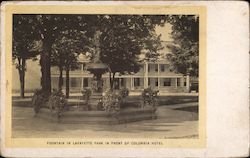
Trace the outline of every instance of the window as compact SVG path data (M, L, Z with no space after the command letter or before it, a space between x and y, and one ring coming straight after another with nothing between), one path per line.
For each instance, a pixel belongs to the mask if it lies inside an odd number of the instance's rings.
M164 78L164 83L163 81L164 85L165 86L171 86L171 79L169 78Z
M134 78L134 85L135 87L139 87L140 85L140 78Z
M151 83L151 79L149 78L148 78L148 86L152 85L151 84L150 81Z
M177 85L179 88L180 84L180 78L177 78Z
M163 64L160 65L161 72L164 72L165 70L165 65Z
M123 78L119 79L121 80L121 87L125 87L125 79Z
M72 78L70 79L71 83L71 87L76 87L77 85L77 79L76 78Z
M114 83L114 89L119 89L119 78L115 78Z
M186 86L186 78L184 78L184 86Z
M83 81L83 87L88 87L88 78L84 78Z
M155 86L158 86L158 79L156 77L155 82Z
M158 72L158 66L159 65L155 64L155 72Z
M82 78L70 78L70 83L71 87L79 87L80 89L81 86Z

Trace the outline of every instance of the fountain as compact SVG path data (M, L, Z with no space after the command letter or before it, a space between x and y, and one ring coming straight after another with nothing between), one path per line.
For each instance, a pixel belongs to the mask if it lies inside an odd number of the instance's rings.
M100 47L100 38L101 32L98 30L97 30L94 37L94 46L95 52L92 59L91 63L90 63L86 65L86 69L91 73L93 74L93 77L91 85L92 93L92 94L89 101L90 106L90 110L98 110L98 106L102 98L103 86L103 84L102 75L107 71L108 67L108 66L100 61L100 52L101 54Z
M101 32L97 30L94 38L95 50L92 59L90 63L86 65L86 69L93 74L93 78L91 86L92 93L89 99L88 104L88 110L92 111L86 111L70 109L68 105L67 108L48 108L45 106L43 107L39 105L39 109L36 113L36 116L50 121L64 123L84 123L111 124L115 124L131 122L157 118L156 111L156 107L152 107L146 106L142 108L122 109L118 112L108 111L102 111L100 107L102 107L102 100L103 84L102 75L108 70L108 66L100 61L100 55L100 41L99 43Z

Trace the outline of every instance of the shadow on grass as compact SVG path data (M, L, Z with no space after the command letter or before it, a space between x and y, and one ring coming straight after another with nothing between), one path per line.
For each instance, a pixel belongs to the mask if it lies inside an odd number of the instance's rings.
M191 106L187 107L176 108L173 110L178 110L185 111L198 113L199 109L198 106Z

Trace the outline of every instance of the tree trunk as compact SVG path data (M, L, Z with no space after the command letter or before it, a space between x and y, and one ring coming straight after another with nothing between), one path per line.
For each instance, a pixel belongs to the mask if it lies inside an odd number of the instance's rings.
M110 90L112 90L113 89L112 84L111 72L109 72L109 76L110 86Z
M20 97L23 98L25 97L25 71L26 59L22 58L19 58L18 61L18 69L19 73L20 87Z
M69 98L69 68L66 68L66 98Z
M115 73L111 73L110 71L109 75L110 81L110 88L112 92L114 88L114 87ZM111 76L112 76L112 77L111 78Z
M114 89L114 85L115 77L115 73L113 73L112 80L112 89Z
M42 77L41 78L41 82L42 90L48 93L51 93L51 70L50 72L51 65L50 60L51 56L51 52L52 42L46 41L48 40L43 40L43 49L44 49L42 53L41 54L40 62L41 68L41 73Z
M58 86L58 90L62 90L63 82L63 69L60 65L59 67L59 72L60 70L59 79Z

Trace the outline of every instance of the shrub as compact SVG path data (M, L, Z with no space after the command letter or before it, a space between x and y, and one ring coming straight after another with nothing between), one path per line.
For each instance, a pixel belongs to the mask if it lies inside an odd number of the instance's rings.
M119 94L118 92L118 94L114 91L108 90L103 97L103 106L105 111L110 112L118 112L120 111L121 97Z
M34 108L35 113L38 113L40 109L40 108L45 107L46 107L47 103L49 99L49 95L48 93L43 91L44 90L38 89L40 90L35 90L34 94L32 98L32 105Z
M145 105L149 105L151 106L156 107L157 103L157 95L159 91L155 91L151 89L151 87L148 88L143 90L142 92L142 96L143 100L142 107L147 106Z
M123 89L119 90L119 94L122 98L126 98L129 94L129 90L126 88L121 88Z
M67 105L67 101L65 95L61 92L63 91L57 90L56 90L52 92L50 96L48 101L48 105L52 113L55 113L57 116L59 120L60 118L61 117L65 107Z
M103 104L103 99L104 98L100 99L97 105L97 110L103 111L104 109L105 111Z

